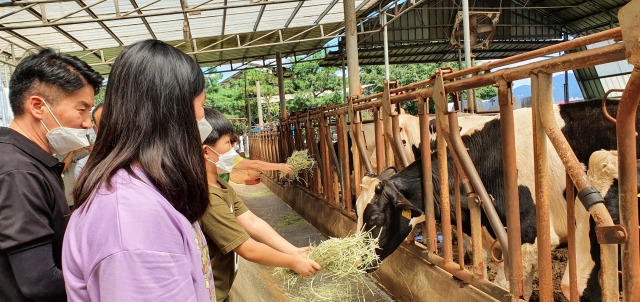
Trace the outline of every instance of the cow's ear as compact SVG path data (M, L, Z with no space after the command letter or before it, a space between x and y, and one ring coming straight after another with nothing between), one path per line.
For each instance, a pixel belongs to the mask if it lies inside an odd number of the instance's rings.
M386 169L380 174L379 178L384 180L389 178L397 173L397 171L395 167L390 167Z
M395 205L396 211L401 212L403 217L409 219L423 215L423 211L419 209L409 202L406 198L402 197L395 199Z

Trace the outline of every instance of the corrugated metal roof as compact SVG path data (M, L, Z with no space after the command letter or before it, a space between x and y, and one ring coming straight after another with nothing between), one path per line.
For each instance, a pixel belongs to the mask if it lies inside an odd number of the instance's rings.
M140 40L153 38L165 41L192 55L203 66L213 66L275 57L275 52L282 52L284 57L295 54L305 54L316 51L333 38L340 36L343 19L343 5L336 0L256 0L191 1L183 0L132 0L126 1L96 0L52 1L46 0L30 1L26 0L0 4L0 59L11 69L14 61L18 61L29 48L51 47L81 57L103 74L108 74L113 60L123 47ZM361 13L376 5L379 0L356 0L355 3Z
M618 26L617 11L629 1L623 0L516 0L509 1L493 0L477 0L470 3L470 11L480 18L483 12L500 13L488 50L473 50L476 59L493 59L502 58L562 41L565 34L571 37L576 37ZM396 56L390 63L412 63L425 59L429 62L439 62L457 60L455 47L448 45L453 34L457 15L462 9L458 0L428 1L430 0L406 2L398 7L391 7L385 10L389 20L387 28L390 58ZM375 15L364 23L365 29L378 32L360 37L358 53L367 55L359 60L361 64L369 64L380 65L384 64L383 54L380 50L383 46L383 34L379 15ZM339 52L335 52L323 61L323 66L340 66L342 60ZM427 57L423 45L437 43L442 46L431 48ZM486 23L478 23L478 30L492 28ZM397 47L403 47L403 59L399 59ZM482 43L480 32L476 44ZM413 52L415 56L405 55Z
M108 74L112 63L123 47L140 40L152 38L163 40L191 55L201 66L215 66L271 59L280 51L283 57L310 54L324 47L330 40L341 37L344 31L343 2L336 0L135 0L124 1L104 0L24 0L0 4L0 61L4 66L4 73L9 74L13 65L31 48L52 47L82 58L103 74ZM476 0L471 2L470 10L478 17L499 13L496 26L485 21L491 18L480 19L478 26L478 46L486 37L491 43L487 49L474 49L476 60L499 59L539 48L563 40L565 35L575 37L618 26L617 12L628 0ZM356 0L358 23L359 60L361 65L382 65L384 56L380 20L381 10L388 15L389 58L391 64L458 61L458 50L452 47L456 17L461 9L458 0ZM619 65L621 72L609 71L612 67L601 67L575 71L585 97L594 97L610 87L619 86L626 81L625 72ZM342 60L340 53L332 53L325 58L323 65L341 66ZM487 37L487 29L493 29L493 35Z

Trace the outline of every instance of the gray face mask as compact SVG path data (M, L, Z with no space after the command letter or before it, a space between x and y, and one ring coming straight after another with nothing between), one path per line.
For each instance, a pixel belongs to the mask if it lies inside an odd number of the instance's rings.
M211 132L212 132L212 127L208 121L204 118L202 119L197 121L198 128L200 133L201 143L203 143Z
M46 137L53 153L58 154L65 154L69 152L89 146L89 142L87 138L87 129L81 129L65 127L61 126L61 125L46 102L43 102L49 111L59 127L49 130L47 126L41 121L42 124L48 132L47 131Z

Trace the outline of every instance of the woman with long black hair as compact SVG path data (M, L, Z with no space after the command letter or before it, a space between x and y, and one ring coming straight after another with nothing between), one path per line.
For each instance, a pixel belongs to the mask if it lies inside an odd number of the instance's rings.
M208 135L212 128L204 119L204 76L198 65L190 57L164 42L153 40L144 40L125 48L115 61L108 81L101 124L93 151L73 190L75 209L70 219L63 245L63 271L69 301L213 301L215 296L206 242L197 221L207 209L208 198L205 168L201 148L202 138Z

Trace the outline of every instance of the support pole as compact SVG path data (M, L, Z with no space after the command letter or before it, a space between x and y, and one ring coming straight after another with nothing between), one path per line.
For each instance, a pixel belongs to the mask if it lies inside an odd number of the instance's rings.
M383 28L383 38L384 52L385 74L385 80L389 81L390 77L389 66L388 44L388 35L387 22L387 18L386 11L382 11L384 12L380 12L381 16L381 21Z
M348 103L348 99L346 91L347 83L346 84L345 65L345 51L344 46L340 43L339 49L341 57L341 61L342 67L341 65L342 79L342 86L344 103Z
M258 109L259 129L262 130L264 126L263 116L262 109L262 103L260 89L260 82L258 81L256 81L256 97Z
M471 37L470 33L469 10L469 5L468 0L462 0L463 14L463 32L465 59L466 68L472 68L471 55ZM467 89L467 107L470 112L475 112L476 108L473 96L473 89ZM471 77L468 74L467 77Z
M288 114L286 110L285 92L284 88L284 84L283 71L281 53L277 51L276 56L277 73L279 93L280 107L280 118L284 118L288 117Z
M248 98L247 91L247 81L245 72L243 70L244 86L245 107L245 108L247 120L247 125L249 133L252 133L252 123L251 125L252 119L251 110L250 99Z
M360 90L359 67L358 57L357 32L356 21L355 0L343 0L344 12L346 49L349 85L349 97L356 97L360 95Z

